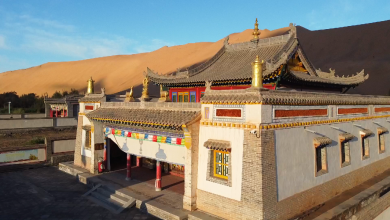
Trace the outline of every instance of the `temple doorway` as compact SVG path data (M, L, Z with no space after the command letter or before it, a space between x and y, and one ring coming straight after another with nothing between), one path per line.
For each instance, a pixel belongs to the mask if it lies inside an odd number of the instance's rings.
M109 140L109 151L110 167L111 171L119 170L121 169L125 169L127 165L127 154L120 149L115 142L114 143L111 139L107 139L108 142Z

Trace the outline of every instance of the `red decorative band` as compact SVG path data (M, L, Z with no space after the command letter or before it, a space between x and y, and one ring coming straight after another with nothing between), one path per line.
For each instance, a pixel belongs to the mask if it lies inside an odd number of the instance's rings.
M368 113L368 108L339 108L338 110L338 114L360 114L358 113L364 114Z
M241 117L241 109L216 109L216 116L219 117Z
M86 105L85 108L85 110L93 110L94 106L92 106Z
M375 112L389 112L390 111L390 107L384 107L380 108L375 108Z
M305 109L301 110L275 110L275 117L291 117L308 116L327 116L328 114L327 109Z

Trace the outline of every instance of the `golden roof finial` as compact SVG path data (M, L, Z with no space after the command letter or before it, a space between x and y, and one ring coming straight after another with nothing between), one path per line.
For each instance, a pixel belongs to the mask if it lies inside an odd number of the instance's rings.
M258 27L258 21L256 17L256 19L254 31L252 35L254 36L253 39L254 40L258 40L259 38L260 33Z
M96 82L92 79L92 75L91 78L86 82L88 82L87 93L89 94L93 94L94 92L94 82Z
M262 88L263 86L263 81L262 77L263 67L264 60L263 59L260 63L260 59L258 55L257 54L255 61L251 63L252 67L252 88Z

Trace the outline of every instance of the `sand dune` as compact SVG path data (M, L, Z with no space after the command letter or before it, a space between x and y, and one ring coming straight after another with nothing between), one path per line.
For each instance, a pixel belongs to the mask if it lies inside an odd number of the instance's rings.
M40 95L47 92L50 95L56 91L69 90L74 87L80 91L85 91L88 78L92 76L95 81L95 90L100 90L101 87L105 87L107 93L111 94L126 90L133 86L137 87L135 94L140 92L140 84L142 83L143 73L148 67L160 73L168 73L174 71L178 68L184 68L211 58L223 45L224 38L216 42L209 42L191 43L183 45L169 47L165 46L153 52L129 55L120 55L68 62L52 62L26 69L5 72L0 74L0 93L11 91L15 91L19 94L31 93L32 92ZM253 29L248 29L240 33L235 33L230 35L229 40L230 44L248 41L252 38ZM280 35L287 32L290 28L287 27L271 31L266 29L261 31L260 38L265 38Z

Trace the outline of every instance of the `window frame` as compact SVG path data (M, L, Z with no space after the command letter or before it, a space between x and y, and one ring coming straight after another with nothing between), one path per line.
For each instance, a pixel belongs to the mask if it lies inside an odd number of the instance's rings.
M214 177L225 179L227 180L229 176L229 166L230 156L228 152L216 150L213 150L213 155L214 167L213 171ZM220 163L222 170L225 165L227 168L227 175L219 174L217 174L217 167L218 163L219 165ZM221 155L221 163L217 162L217 160L216 158L218 153L222 154ZM226 164L225 157L229 158L227 163Z
M91 144L92 140L91 141L92 131L90 130L86 130L86 135L85 144L85 148L89 148L89 149L91 148Z
M351 149L350 140L340 139L340 159L341 167L343 167L347 166L351 164ZM346 153L345 147L346 149L346 144L348 144L348 150L349 154L347 155L346 155L345 151ZM344 150L344 162L343 159L343 148Z
M195 98L195 100L193 102L197 102L197 96L195 91L190 91L189 98L189 102L192 102L192 101L191 97L194 96Z
M215 164L215 156L214 149L208 149L208 159L207 166L206 181L207 181L230 187L232 187L232 152L230 151L222 151L226 154L228 154L228 164L227 162L228 168L228 173L227 178L222 178L218 176L215 176L214 173L216 169Z
M384 153L386 149L385 148L386 144L385 146L385 133L382 133L378 131L378 146L379 154L380 154ZM382 146L381 140L383 140L383 144ZM382 147L383 145L383 149Z
M315 147L314 151L314 155L315 177L321 176L322 175L328 173L328 168L327 151L327 145L319 145L315 144L314 147ZM318 149L319 149L321 156L321 169L318 169ZM322 157L322 153L324 153L325 157L324 158Z
M186 96L188 101L187 102L189 101L189 92L178 92L178 102L186 102L184 100L185 98L184 97ZM183 101L180 101L180 97L182 100Z
M365 135L365 134L363 135L361 135L361 154L362 160L364 160L370 158L370 150L369 141L368 137L370 137ZM366 142L368 146L368 149L366 149Z
M171 97L172 102L179 102L178 101L178 93L176 92L172 92ZM175 97L176 101L174 101L174 98L172 97Z

